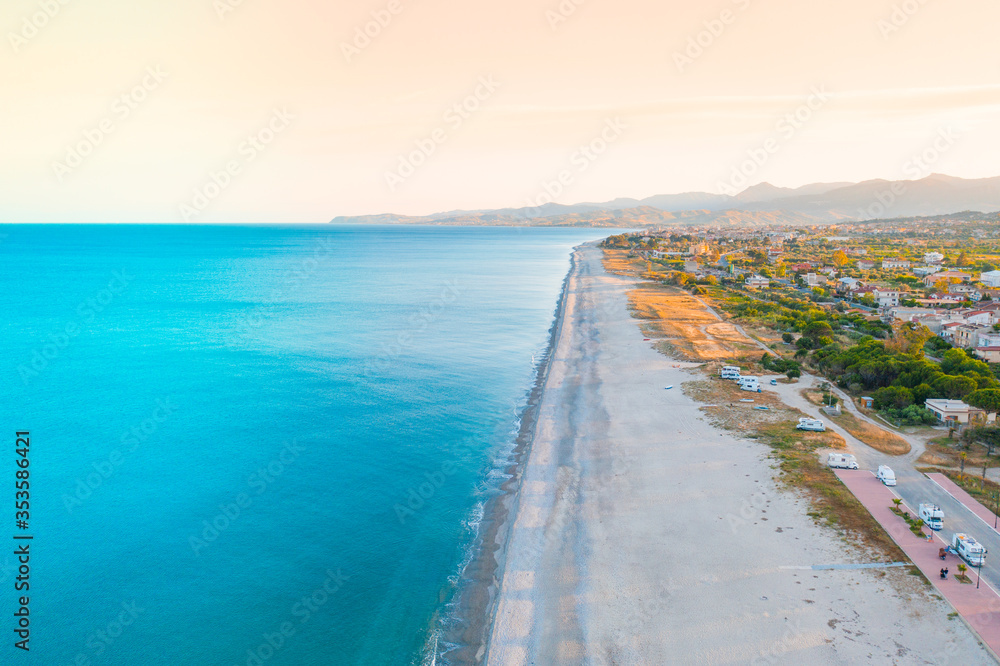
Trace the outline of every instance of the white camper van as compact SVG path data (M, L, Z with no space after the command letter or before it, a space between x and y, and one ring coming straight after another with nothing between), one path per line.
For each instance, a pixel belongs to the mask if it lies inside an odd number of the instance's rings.
M759 384L759 378L755 377L741 377L739 380L739 386L743 391L761 392Z
M825 425L821 420L807 417L800 418L796 428L800 430L823 432L826 430ZM855 456L849 456L852 458Z
M855 456L850 454L830 453L828 456L828 466L833 468L850 469L857 470L859 467Z
M896 478L892 469L885 465L881 465L878 469L876 477L886 486L896 486Z
M919 505L919 515L921 520L930 528L935 531L943 528L943 512L937 505L930 503L923 503Z
M736 366L723 366L720 372L721 378L726 379L733 379L738 380L741 376L740 368Z
M955 533L953 537L951 546L952 550L956 553L970 565L974 567L982 566L985 562L986 554L986 549L973 538L963 533Z

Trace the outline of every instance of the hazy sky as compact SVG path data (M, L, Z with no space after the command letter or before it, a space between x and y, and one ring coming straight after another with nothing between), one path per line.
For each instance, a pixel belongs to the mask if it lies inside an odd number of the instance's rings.
M1000 3L990 1L878 0L616 0L387 0L352 2L293 0L2 0L0 68L0 221L325 222L337 215L390 212L416 214L455 209L528 205L550 190L564 204L695 190L717 192L744 182L732 172L743 165L748 181L793 186L819 181L907 178L937 172L973 178L1000 174L1000 56L995 45ZM911 161L927 149L934 160L926 165Z

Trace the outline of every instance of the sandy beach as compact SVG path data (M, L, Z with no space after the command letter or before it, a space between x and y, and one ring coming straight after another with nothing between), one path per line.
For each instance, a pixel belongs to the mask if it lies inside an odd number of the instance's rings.
M814 523L807 501L777 487L767 447L712 427L680 386L701 375L654 350L628 312L626 293L634 281L605 273L599 247L580 247L565 293L564 312L539 408L531 450L523 470L487 656L488 664L613 664L992 663L992 659L962 622L949 618L950 606L907 568L858 569L849 567L872 562L864 551Z

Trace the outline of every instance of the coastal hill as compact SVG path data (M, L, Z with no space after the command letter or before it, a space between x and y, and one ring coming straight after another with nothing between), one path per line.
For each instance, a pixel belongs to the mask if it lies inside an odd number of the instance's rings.
M889 181L880 179L854 183L817 183L795 188L784 188L765 183L752 186L734 196L697 192L653 196L643 199L621 198L601 203L582 203L569 205L550 203L536 207L450 211L424 216L410 216L390 214L336 217L332 222L336 224L410 224L470 226L512 225L529 226L626 226L721 225L725 226L806 225L839 221L946 215L966 211L1000 211L1000 178L966 179L937 174L918 180Z

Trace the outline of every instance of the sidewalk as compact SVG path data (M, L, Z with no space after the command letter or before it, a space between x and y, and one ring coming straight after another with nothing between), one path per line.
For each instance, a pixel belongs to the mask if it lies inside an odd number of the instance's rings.
M937 473L928 473L926 476L955 498L984 521L991 529L998 530L994 527L997 518L993 511L986 508L977 500L943 474Z
M1000 653L1000 595L984 579L979 589L973 584L962 584L952 576L947 580L941 580L938 574L943 564L956 574L959 558L951 555L944 564L939 558L938 551L945 543L943 538L936 533L931 541L918 538L912 534L903 519L891 511L892 501L898 497L869 471L836 470L837 476L883 527L909 558L922 572L942 596L948 600L965 621L991 650L995 656ZM976 577L975 570L970 567L968 574L975 581ZM915 511L904 503L903 507L915 516Z

